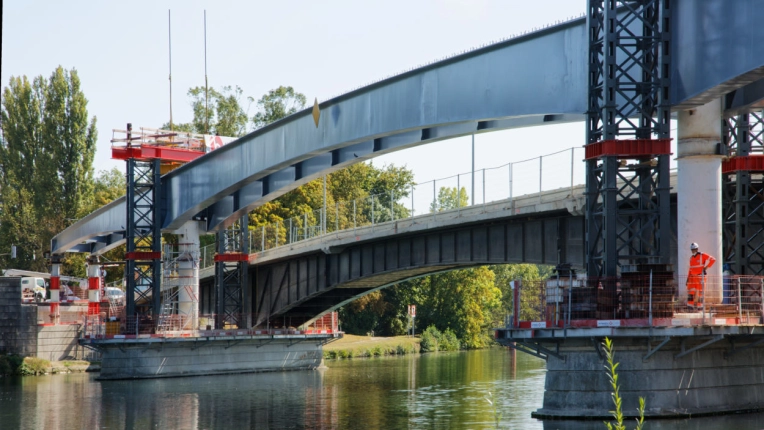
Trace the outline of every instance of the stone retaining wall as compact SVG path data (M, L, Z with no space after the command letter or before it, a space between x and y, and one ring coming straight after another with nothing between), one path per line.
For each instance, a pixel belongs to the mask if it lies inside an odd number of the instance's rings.
M33 304L22 304L20 277L0 277L0 353L15 354L26 356L34 356L37 352L37 306Z
M51 361L58 361L76 359L83 359L83 347L78 345L78 340L81 326L78 324L71 324L67 325L47 326L37 326L37 347L36 356Z

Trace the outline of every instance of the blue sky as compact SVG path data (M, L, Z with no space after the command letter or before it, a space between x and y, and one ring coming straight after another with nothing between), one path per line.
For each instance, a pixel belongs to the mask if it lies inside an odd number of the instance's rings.
M78 70L89 105L89 114L97 116L99 133L95 169L123 168L123 162L110 159L111 130L131 122L136 127L158 127L169 120L168 10L172 11L172 100L174 122L187 122L192 116L186 92L191 86L204 85L204 45L203 12L207 11L207 72L210 86L237 85L256 99L278 85L290 85L311 99L323 100L409 68L495 40L582 15L587 0L516 0L262 1L69 1L5 0L3 6L1 82L4 88L11 76L48 76L58 65ZM584 123L492 133L476 137L476 168L490 167L584 144ZM412 167L419 182L470 170L471 139L462 138L440 143L437 152L427 145L374 159L375 164L392 163Z

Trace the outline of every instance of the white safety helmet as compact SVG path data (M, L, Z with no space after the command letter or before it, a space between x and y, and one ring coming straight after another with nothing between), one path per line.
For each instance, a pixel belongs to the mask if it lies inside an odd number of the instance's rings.
M691 250L697 250L699 249L699 245L696 243L692 243L690 247Z

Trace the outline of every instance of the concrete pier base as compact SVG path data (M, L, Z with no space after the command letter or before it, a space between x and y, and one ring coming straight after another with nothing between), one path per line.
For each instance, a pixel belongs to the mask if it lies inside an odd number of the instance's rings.
M531 415L536 418L553 419L609 419L614 408L606 366L606 357L602 344L605 336L613 340L623 413L628 417L638 416L639 397L644 397L646 402L645 417L673 418L764 410L764 335L759 324L730 326L725 325L667 326L642 327L638 326L620 326L626 320L598 321L598 325L610 324L610 326L537 329L509 328L496 330L496 339L500 343L547 360L547 369L543 406ZM689 324L690 320L672 319L675 324Z
M153 378L294 370L308 370L317 368L322 363L322 346L326 339L308 339L304 336L300 337L284 338L246 336L225 338L183 338L109 339L89 344L97 347L102 353L100 380Z
M764 409L764 346L753 347L730 354L730 342L723 340L677 358L682 352L682 339L671 340L646 360L646 339L615 339L615 360L620 363L618 370L621 397L623 401L623 411L626 416L637 416L640 395L646 399L645 417L680 417L748 411ZM588 339L567 343L560 351L565 360L550 356L548 360L543 407L532 415L538 418L611 418L609 411L614 408L611 395L612 391L605 368L605 357L594 350L594 343ZM685 340L685 351L715 338ZM742 341L740 347L751 343Z

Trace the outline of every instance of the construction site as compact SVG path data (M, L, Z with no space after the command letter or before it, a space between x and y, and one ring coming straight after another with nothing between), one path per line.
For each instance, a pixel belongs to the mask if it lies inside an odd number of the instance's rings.
M321 345L341 337L336 312L330 312L301 327L294 327L289 320L275 320L258 329L246 328L242 323L252 318L226 305L226 297L216 297L213 282L200 286L200 270L210 276L219 270L235 291L225 290L228 299L241 303L241 276L246 273L247 256L239 252L216 252L213 245L200 249L199 232L196 228L185 229L176 242L162 243L152 226L159 226L154 218L154 181L162 175L229 142L234 138L145 128L135 131L129 123L126 130L114 130L112 158L126 161L128 182L126 196L133 203L126 235L133 237L128 241L124 260L104 262L95 253L87 259L86 280L60 275L60 258L51 257L51 274L8 270L0 280L1 327L0 350L50 360L80 359L102 362L100 379L115 379L316 368L322 362ZM124 278L106 284L105 265L123 267ZM240 250L242 234L225 242L223 249ZM236 354L221 364L218 357L233 344L238 345ZM147 348L158 353L156 357L146 352ZM99 254L108 251L108 246L98 250ZM158 373L157 360L163 363ZM173 356L179 363L172 364Z

